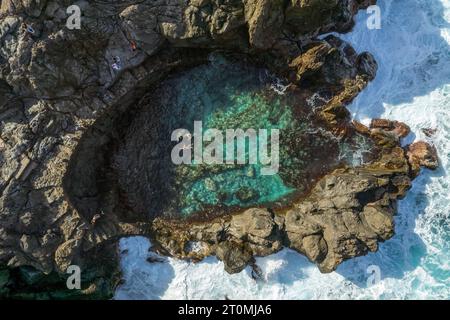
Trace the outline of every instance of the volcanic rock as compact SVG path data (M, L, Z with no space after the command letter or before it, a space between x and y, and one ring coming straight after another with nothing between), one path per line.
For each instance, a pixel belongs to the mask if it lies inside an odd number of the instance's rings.
M229 273L241 272L257 256L264 256L279 251L284 245L304 254L324 272L333 271L342 261L377 250L378 242L388 240L394 233L393 217L397 199L404 196L421 166L436 169L438 162L435 148L423 142L413 143L404 152L399 140L409 132L407 126L394 122L376 121L369 131L361 125L352 125L346 107L375 76L377 65L370 53L357 53L346 43L334 36L319 40L316 36L333 31L344 32L351 28L355 12L375 2L356 0L340 1L198 0L116 1L77 1L82 13L81 30L69 30L66 26L68 1L40 1L2 0L0 11L0 298L51 299L78 298L110 298L120 279L117 246L118 238L134 235L148 236L161 252L178 258L200 260L209 255L217 255ZM200 219L192 220L145 214L147 206L135 189L124 190L111 169L126 163L126 159L111 156L124 137L120 135L139 114L136 109L145 94L168 77L209 62L210 53L217 51L247 56L242 62L260 65L293 86L311 94L304 97L317 112L317 119L331 136L341 139L354 137L358 133L373 145L371 157L360 166L343 166L314 176L310 191L283 208L248 208L219 216L206 212ZM82 290L67 290L66 272L69 265L79 265L83 275ZM124 172L129 182L143 177L138 167L127 167ZM129 143L136 151L142 148L143 137ZM154 118L158 119L158 110L154 110Z

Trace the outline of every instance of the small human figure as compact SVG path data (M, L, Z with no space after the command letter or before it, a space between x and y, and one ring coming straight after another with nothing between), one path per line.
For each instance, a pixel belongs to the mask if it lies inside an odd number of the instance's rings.
M113 70L117 71L121 70L121 60L119 56L114 56L113 59L113 64L111 66Z
M35 31L32 26L28 25L26 27L26 31L30 34L34 35L35 33Z
M137 50L137 46L135 41L131 40L130 43L130 44L132 51L136 51Z
M31 25L26 25L28 24L23 23L21 27L21 28L25 30L25 33L24 38L27 39L31 37L35 34L35 30L34 29Z
M120 65L117 63L113 63L111 66L113 70L118 71L121 69Z
M99 214L95 214L91 220L91 225L95 225L98 220L104 215L103 211L102 210Z

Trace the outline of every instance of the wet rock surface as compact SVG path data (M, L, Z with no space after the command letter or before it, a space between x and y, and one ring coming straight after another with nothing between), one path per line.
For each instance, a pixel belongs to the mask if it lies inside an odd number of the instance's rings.
M268 255L288 246L304 254L324 272L331 272L344 260L376 250L379 242L389 239L394 233L393 215L396 211L396 200L404 196L422 166L433 169L438 165L435 148L423 141L402 149L400 139L410 131L406 125L396 122L377 120L369 127L352 121L345 107L375 76L377 65L370 53L358 54L347 44L332 35L320 41L316 36L329 31L346 31L352 26L353 14L374 1L334 1L194 0L182 2L169 0L147 1L79 1L82 14L80 30L69 30L66 26L68 1L36 1L2 0L0 8L0 297L33 298L110 297L119 280L116 241L126 235L146 235L152 239L161 252L181 258L199 260L211 254L224 261L227 272L238 272L253 262L253 257ZM210 53L217 50L248 55L257 64L305 92L304 101L310 101L328 133L341 138L362 135L373 142L370 160L362 165L336 168L319 179L304 196L291 202L288 208L250 208L219 217L206 215L201 222L159 217L152 219L132 206L111 175L112 153L123 137L119 135L133 120L137 113L135 108L146 94L169 76L207 63ZM69 265L79 265L82 271L82 290L67 291L65 273Z

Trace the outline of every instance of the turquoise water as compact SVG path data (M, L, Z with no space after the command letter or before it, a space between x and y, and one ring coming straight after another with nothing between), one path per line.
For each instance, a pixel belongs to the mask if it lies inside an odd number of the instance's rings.
M354 154L350 147L344 150L338 146L345 146L311 120L312 111L304 101L296 100L291 92L281 95L271 89L271 78L266 71L236 62L232 59L217 54L211 55L209 64L192 69L167 81L161 88L161 105L165 106L171 122L171 129L187 129L194 138L190 143L183 140L188 146L191 157L191 163L177 166L174 170L174 188L180 212L185 216L209 210L226 214L228 209L265 205L281 205L287 201L289 196L306 191L311 184L313 178L326 172L341 161L347 161L346 156ZM245 154L246 164L211 164L199 163L199 159L194 159L195 139L194 121L202 121L203 134L209 129L217 129L222 135L223 148L221 152L225 162L227 152L226 129L255 130L258 134L260 129L266 130L268 149L272 151L272 130L279 130L279 152L277 169L273 175L265 175L262 170L272 164L263 164L258 152L258 163L249 163L250 153L260 151L259 143L266 137L256 136L257 149L250 149L249 139L245 143ZM203 152L208 146L209 142L203 142ZM323 154L327 150L320 161L316 159ZM172 143L178 144L181 140Z
M245 167L228 171L214 175L215 176L200 179L194 182L185 197L187 204L183 212L188 213L200 208L195 205L197 201L204 204L217 205L222 204L229 206L248 207L260 203L268 203L273 202L290 193L296 189L287 187L279 175L265 176L258 173L259 169L254 166L245 166ZM251 171L251 176L248 175Z
M249 164L242 165L208 165L204 164L195 166L183 165L176 170L178 180L181 186L180 198L183 214L188 215L195 212L204 210L207 206L246 207L275 201L295 191L294 187L287 186L278 173L271 175L263 175L261 171L261 163ZM247 79L252 83L258 83L257 87L245 85L238 81L227 82L223 88L217 88L213 91L203 91L199 93L203 99L206 95L209 103L203 116L203 133L209 129L218 129L223 135L223 162L226 158L227 148L225 137L227 129L257 130L264 129L268 131L268 141L270 141L270 133L272 129L284 130L295 122L289 107L282 105L277 97L270 99L264 96L267 89L265 83L257 80L257 70L253 70L255 78ZM223 100L214 100L218 103L212 103L211 95L227 95L227 103L223 105ZM250 144L248 140L245 140L245 157L247 164L249 161ZM215 72L216 66L192 71L194 72ZM191 92L188 99L198 99ZM220 70L221 74L226 74L226 70ZM256 137L258 145L260 137ZM203 150L208 146L205 142ZM237 148L237 142L232 143ZM189 93L179 92L181 95ZM289 153L285 149L283 153ZM257 152L257 149L251 151Z

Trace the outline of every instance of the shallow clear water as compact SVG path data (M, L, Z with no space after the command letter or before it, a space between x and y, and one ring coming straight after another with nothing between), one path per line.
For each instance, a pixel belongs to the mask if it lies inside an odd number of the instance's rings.
M157 137L151 135L155 140L168 139L176 129L188 130L177 132L179 140L164 144L163 151L154 145L139 147L139 158L141 153L173 154L165 148L177 146L175 155L189 154L181 165L168 167L163 156L157 168L153 164L144 170L150 177L166 169L164 183L170 190L170 197L161 194L160 199L170 199L165 211L177 212L186 217L194 215L201 218L205 212L218 215L253 206L281 207L297 196L307 192L317 178L327 173L344 162L358 166L364 158L363 151L372 146L359 135L341 142L325 129L305 99L308 95L307 91L293 88L279 93L280 85L267 71L237 61L236 57L212 54L208 63L175 75L164 81L152 94L151 104L159 105L163 110L159 117L162 121ZM253 129L255 136L250 139L244 138L244 163L236 164L237 156L236 147L241 144L228 137L229 130L239 130L243 133ZM145 128L132 126L131 133L141 132L152 125L141 118L155 119L154 109L146 104L143 108L137 122ZM211 128L220 136L212 136L213 144L204 138ZM204 158L213 153L218 163L208 164ZM261 153L265 154L271 163L261 162ZM228 152L234 149L231 161L235 163L228 164ZM279 152L274 153L275 144L279 144ZM271 140L277 131L279 140ZM156 188L161 189L156 183Z
M251 278L249 270L230 276L224 270L221 262L212 257L200 263L195 264L168 258L162 263L147 263L149 241L141 237L121 239L121 249L129 249L129 253L123 255L121 261L125 282L116 292L116 299L222 299L226 297L233 299L450 299L450 197L449 193L450 143L450 0L378 0L382 10L382 29L369 31L365 26L367 16L363 11L358 15L355 30L344 36L358 51L368 51L374 54L380 67L376 78L350 107L354 117L367 122L370 118L381 117L403 121L410 125L414 133L406 140L428 139L437 146L441 162L441 168L434 172L426 170L416 179L406 198L399 203L399 213L396 219L396 234L394 238L381 245L379 251L344 263L332 274L322 274L307 259L288 249L266 258L258 258L257 262L263 271L263 280L256 282ZM369 278L368 266L379 266L381 281L374 285L366 284ZM422 128L438 128L437 134L430 139L423 134Z
M217 129L223 136L223 162L226 158L227 144L225 130L229 129L256 130L262 129L267 130L269 143L272 128L283 131L295 124L290 107L282 104L278 98L269 98L264 96L269 89L269 84L258 79L259 70L236 71L229 74L229 63L223 62L227 66L205 66L191 70L188 74L181 77L180 81L187 81L186 87L190 89L190 74L221 74L222 82L217 79L214 75L198 81L196 85L204 89L197 92L179 90L177 95L186 97L186 104L191 106L194 101L207 99L212 102L205 110L202 123L203 134L209 129ZM261 170L262 164L231 165L183 165L177 169L177 180L181 182L179 194L183 214L188 215L194 212L200 211L206 206L223 205L229 207L247 207L275 201L295 191L295 187L286 185L282 178L278 173L271 175L263 175ZM245 143L245 156L247 163L249 158L249 152L258 152L258 146L250 151L249 142ZM209 85L205 82L214 82L215 86ZM245 83L236 79L247 79ZM261 137L256 137L257 145ZM226 106L222 97L226 97ZM189 178L196 175L195 179Z

